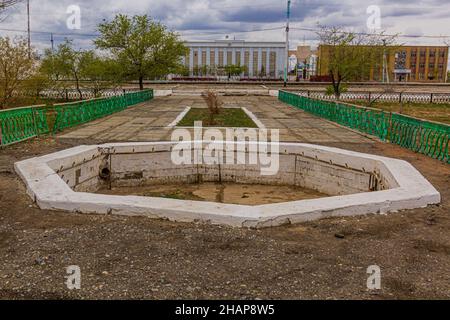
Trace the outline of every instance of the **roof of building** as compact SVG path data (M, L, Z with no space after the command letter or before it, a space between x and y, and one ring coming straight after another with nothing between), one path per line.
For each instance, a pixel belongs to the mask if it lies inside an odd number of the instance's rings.
M189 40L184 42L188 46L205 47L209 47L213 46L218 47L270 47L285 48L285 42L280 42L258 41L232 40L199 40L197 41Z

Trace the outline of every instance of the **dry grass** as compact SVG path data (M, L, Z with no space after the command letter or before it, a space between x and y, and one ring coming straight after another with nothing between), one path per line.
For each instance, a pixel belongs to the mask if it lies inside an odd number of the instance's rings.
M402 114L422 119L428 120L450 124L450 104L441 104L419 103L403 103L403 105L397 102L376 102L371 106L374 108L381 109L390 112L402 113ZM365 105L358 101L354 101L350 102L358 105Z

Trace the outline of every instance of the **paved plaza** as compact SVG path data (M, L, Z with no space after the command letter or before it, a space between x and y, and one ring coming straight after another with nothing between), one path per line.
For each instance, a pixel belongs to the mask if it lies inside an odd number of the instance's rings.
M133 141L169 141L174 129L167 127L188 107L196 108L207 107L201 96L173 96L171 97L158 97L153 100L133 107L105 118L100 119L78 127L69 131L65 131L59 135L59 139L80 139L85 143L92 144L106 142ZM375 143L373 140L353 131L294 108L279 101L275 97L261 96L227 96L222 98L224 103L224 108L245 107L256 116L267 129L280 129L280 140L284 142L297 142L321 144L338 143L351 143L360 144Z

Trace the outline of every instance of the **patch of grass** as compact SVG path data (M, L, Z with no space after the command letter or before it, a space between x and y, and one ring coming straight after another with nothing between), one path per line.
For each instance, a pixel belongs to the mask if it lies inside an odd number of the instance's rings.
M419 103L403 103L403 110L402 114L422 119L445 123L450 125L450 104L441 104ZM389 112L393 112L400 113L401 109L401 104L397 102L375 102L371 107L384 110ZM365 106L366 102L358 101L353 101L349 103L358 104L356 105Z
M41 97L19 97L17 98L16 98L5 106L4 109L16 108L21 107L27 107L35 105L48 105L57 103L61 103L68 102L64 99L40 98Z
M238 108L221 109L219 114L215 115L214 118L215 124L210 124L209 110L205 108L192 108L188 113L178 125L180 127L193 127L195 121L202 121L204 127L225 127L248 128L257 128L257 125L253 121L242 109Z

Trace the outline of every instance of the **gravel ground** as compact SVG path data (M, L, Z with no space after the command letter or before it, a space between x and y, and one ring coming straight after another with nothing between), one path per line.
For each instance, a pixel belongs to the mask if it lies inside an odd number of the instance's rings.
M139 218L71 214L39 210L26 195L24 186L13 171L13 163L18 160L70 147L51 138L35 140L0 150L0 298L7 299L302 299L450 299L450 229L449 204L450 166L394 146L378 143L371 145L335 145L339 147L401 158L410 161L439 189L444 199L442 205L384 216L376 215L363 217L330 219L292 226L261 230L247 230L198 224L185 224ZM382 291L370 292L366 289L367 268L372 265L380 265L382 272ZM81 291L69 291L65 285L66 266L79 265L82 275Z

